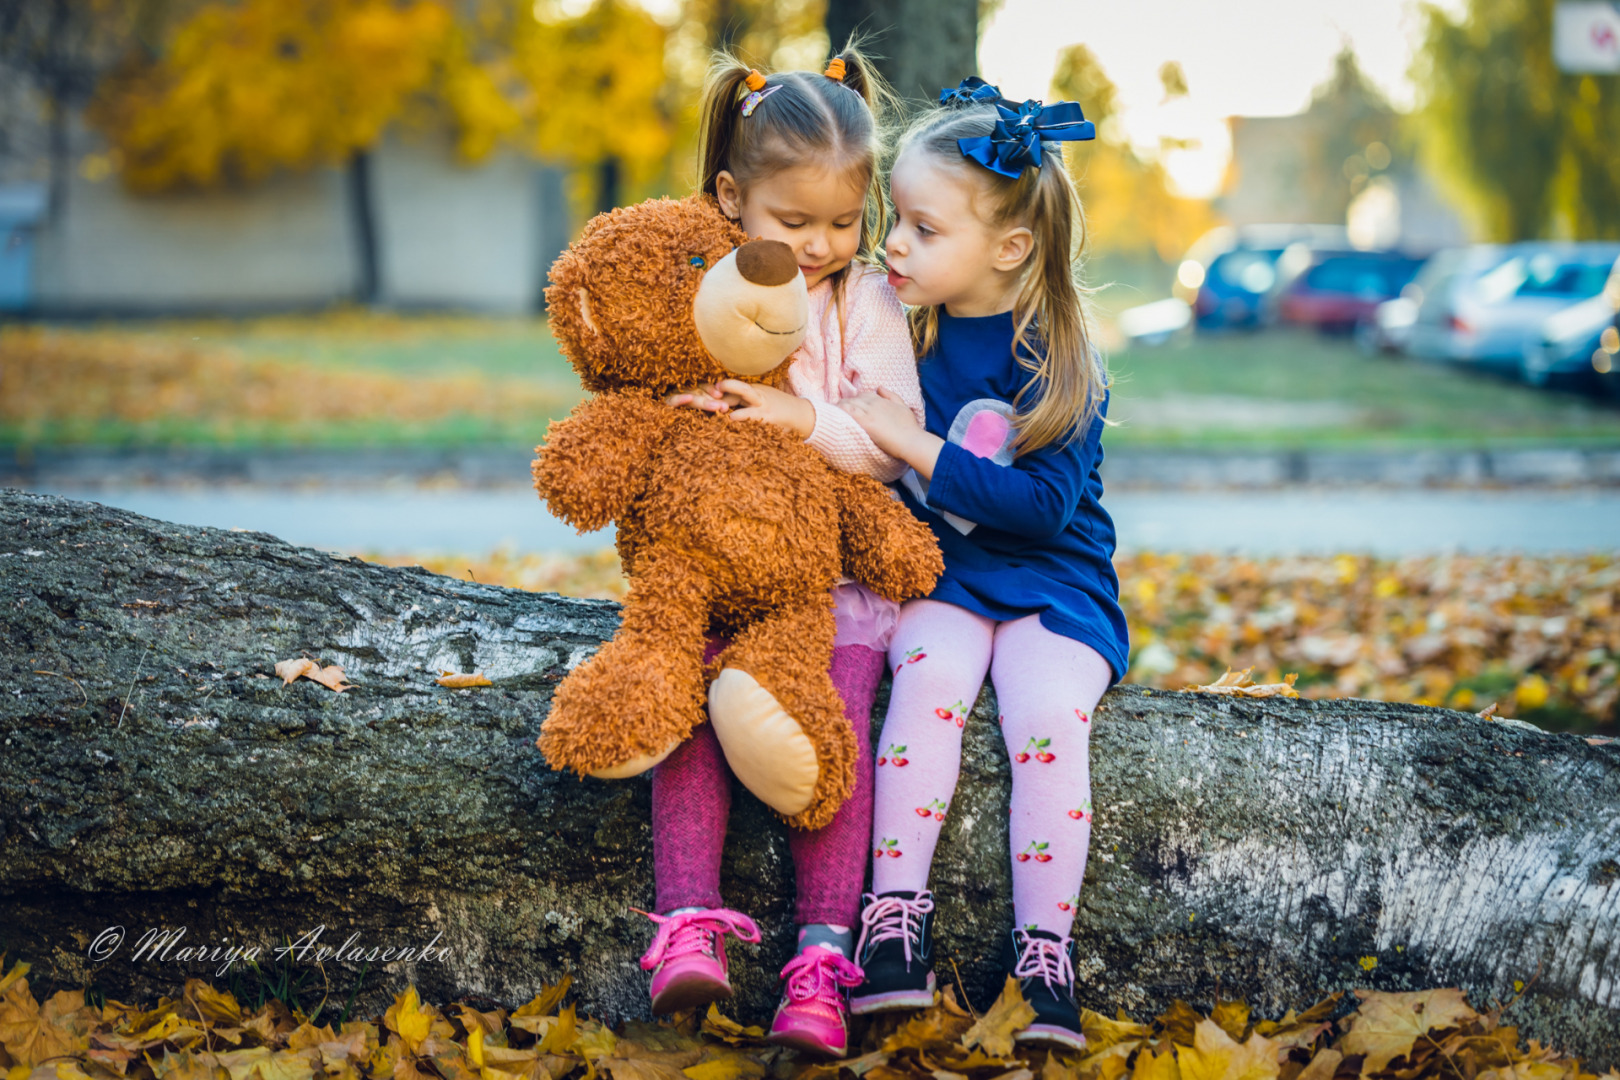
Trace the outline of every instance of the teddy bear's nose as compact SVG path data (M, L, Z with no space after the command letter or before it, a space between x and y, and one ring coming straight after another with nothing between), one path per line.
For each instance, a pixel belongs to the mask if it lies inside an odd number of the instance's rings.
M750 283L765 286L776 286L788 283L800 272L791 246L777 240L757 239L743 244L736 252L736 265L743 278Z

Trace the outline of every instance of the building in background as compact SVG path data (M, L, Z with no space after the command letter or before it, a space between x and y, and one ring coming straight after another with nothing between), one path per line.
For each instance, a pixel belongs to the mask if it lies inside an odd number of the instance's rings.
M55 212L48 210L44 182L16 181L0 186L0 309L47 316L231 313L322 307L356 298L364 271L351 207L353 171L327 167L278 174L261 183L236 189L136 195L94 164L99 160L95 134L81 130L74 134L83 151ZM510 315L539 309L549 264L568 242L572 226L563 173L517 153L497 154L475 167L457 164L445 139L390 136L375 149L367 176L376 233L378 303L395 308L461 309Z
M1345 224L1357 247L1396 247L1419 253L1470 240L1460 212L1442 197L1417 160L1403 148L1402 119L1360 73L1353 55L1346 51L1337 58L1334 75L1316 90L1309 108L1298 114L1276 117L1230 117L1232 156L1223 190L1216 202L1217 210L1234 226L1265 224Z

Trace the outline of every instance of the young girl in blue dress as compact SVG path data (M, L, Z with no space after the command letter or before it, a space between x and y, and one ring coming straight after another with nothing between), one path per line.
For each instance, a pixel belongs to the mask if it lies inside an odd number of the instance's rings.
M933 993L929 867L957 782L964 724L987 672L995 685L1012 773L1010 832L1015 923L1000 951L1038 1015L1019 1038L1083 1046L1074 994L1072 926L1085 866L1092 816L1087 755L1091 713L1104 692L1125 673L1129 645L1111 558L1116 540L1098 476L1107 396L1107 375L1091 345L1074 268L1084 221L1058 142L1093 137L1076 104L1014 104L977 79L969 79L905 135L890 181L896 221L886 243L890 282L910 311L927 419L921 427L904 404L879 391L840 402L882 450L909 464L899 488L910 509L934 527L947 568L931 596L904 604L888 655L895 680L876 765L873 888L866 898L857 953L866 981L850 995L854 1013L927 1005Z

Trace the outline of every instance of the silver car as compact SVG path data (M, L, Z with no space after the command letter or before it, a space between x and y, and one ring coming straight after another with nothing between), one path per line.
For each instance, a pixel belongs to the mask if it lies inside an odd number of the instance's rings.
M1506 260L1457 289L1439 354L1450 360L1516 374L1525 350L1540 341L1546 319L1567 308L1599 295L1620 252L1620 243L1531 243L1512 246Z

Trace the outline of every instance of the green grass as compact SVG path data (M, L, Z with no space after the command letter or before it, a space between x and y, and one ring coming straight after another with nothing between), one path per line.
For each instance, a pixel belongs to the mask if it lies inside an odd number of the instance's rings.
M1406 359L1365 356L1348 342L1304 333L1274 333L1199 337L1167 346L1116 351L1111 361L1115 381L1108 441L1111 448L1196 447L1235 449L1471 447L1620 444L1620 408L1572 394L1538 391L1479 373ZM360 371L405 380L474 375L491 380L491 388L543 388L556 394L553 415L512 418L453 414L432 421L404 422L386 414L333 422L255 423L246 416L212 420L147 418L135 424L113 418L0 424L0 443L219 446L296 445L300 446L534 444L550 419L564 415L582 393L542 319L402 316L342 310L321 315L255 319L101 324L92 329L147 344L170 342L259 359L284 360L323 372ZM1125 292L1153 291L1157 284L1144 279Z
M234 348L249 357L283 358L320 367L386 372L404 377L473 374L577 389L577 378L557 347L543 318L497 318L466 316L400 316L341 310L322 315L274 317L250 320L201 320L100 326L147 338Z
M1279 331L1260 334L1202 337L1156 349L1140 347L1114 354L1110 363L1115 382L1111 416L1123 421L1106 436L1112 446L1314 447L1572 445L1620 443L1620 408L1577 395L1536 390L1477 372L1404 358L1369 357L1344 340Z

